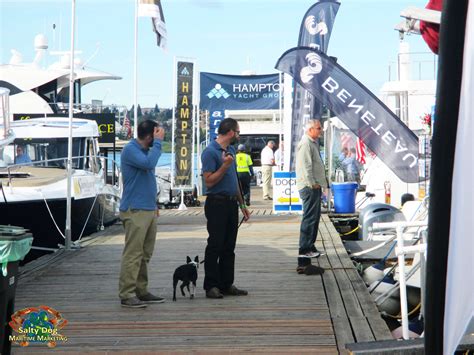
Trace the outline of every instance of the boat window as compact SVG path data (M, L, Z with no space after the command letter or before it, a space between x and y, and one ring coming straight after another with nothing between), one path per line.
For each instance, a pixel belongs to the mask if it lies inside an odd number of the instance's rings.
M47 139L19 139L15 140L14 145L15 152L18 154L19 148L25 150L26 156L19 161L16 154L14 163L26 163L28 159L36 166L51 167L59 167L66 168L66 165L68 153L68 140L64 138L49 138ZM72 156L73 156L72 165L73 169L82 169L84 165L84 138L79 138L77 139L73 139Z
M101 164L99 158L97 157L95 141L94 139L87 139L86 144L85 164L85 168L95 173L99 172L101 168Z

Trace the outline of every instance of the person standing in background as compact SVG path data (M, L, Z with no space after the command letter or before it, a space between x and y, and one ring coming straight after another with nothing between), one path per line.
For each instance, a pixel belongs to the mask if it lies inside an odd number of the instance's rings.
M253 163L250 155L245 152L245 144L239 144L236 156L236 163L237 171L242 190L243 197L246 205L250 207L250 182L253 175Z
M278 149L276 150L274 155L275 157L275 163L279 171L283 170L284 154L283 156L284 150L284 142L282 141L280 141Z
M303 215L300 228L299 251L297 273L304 273L305 268L311 264L311 258L316 258L322 255L315 246L321 214L321 203L322 189L328 187L324 164L321 158L318 139L322 133L322 127L319 120L312 119L308 121L305 127L305 133L298 145L296 156L296 185L303 202Z
M27 154L24 146L18 145L16 149L15 164L20 164L31 163L31 160L28 154Z
M273 140L269 140L266 145L263 149L261 153L262 176L263 200L272 200L272 169L275 164L275 159L273 149L275 147L275 143Z
M121 164L123 180L123 192L120 207L120 215L125 231L125 243L122 257L119 281L119 295L122 307L137 308L144 308L149 303L161 303L165 300L148 292L148 265L154 250L157 228L157 206L156 202L157 188L155 174L155 168L161 153L161 145L165 132L157 123L151 120L145 120L138 125L138 137L130 141L124 148L121 155Z

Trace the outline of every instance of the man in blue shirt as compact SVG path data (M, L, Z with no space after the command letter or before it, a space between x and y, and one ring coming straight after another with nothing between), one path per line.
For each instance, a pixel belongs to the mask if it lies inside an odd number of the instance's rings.
M20 164L31 163L31 160L29 156L25 151L25 148L22 146L18 145L16 149L17 154L15 158L15 162L16 164Z
M140 123L137 128L138 138L131 140L124 148L121 155L121 164L123 180L123 192L120 207L120 215L125 231L125 244L122 256L119 284L119 295L122 307L141 308L146 307L148 303L161 303L165 300L148 292L148 278L147 267L154 249L157 227L157 207L156 202L157 188L155 174L155 168L161 153L161 143L164 137L164 131L155 121L147 120Z
M238 122L231 118L226 118L220 124L218 130L218 136L203 152L201 157L203 175L207 190L207 198L205 204L205 214L207 221L208 239L205 254L205 270L204 287L207 298L221 298L225 295L243 296L248 294L247 290L238 289L234 284L235 256L235 249L238 229L238 212L239 204L245 221L249 220L250 214L243 200L238 184L235 160L235 149L231 146L238 141L240 131Z

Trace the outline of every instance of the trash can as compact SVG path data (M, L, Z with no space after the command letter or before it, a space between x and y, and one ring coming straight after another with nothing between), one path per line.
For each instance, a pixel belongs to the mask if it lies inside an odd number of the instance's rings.
M8 323L14 310L15 292L18 279L18 273L19 263L31 249L33 239L31 233L25 233L23 229L11 227L0 228L0 335L0 354L10 354L11 348L11 343L8 338L11 334L11 328Z
M354 182L344 182L340 183L334 182L330 185L334 196L334 207L336 213L355 213L355 198L358 184Z

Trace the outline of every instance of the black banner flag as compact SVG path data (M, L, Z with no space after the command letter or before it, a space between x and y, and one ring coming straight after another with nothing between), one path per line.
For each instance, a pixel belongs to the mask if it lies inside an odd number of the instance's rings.
M192 174L193 150L193 75L194 63L177 61L177 101L175 110L173 139L174 143L173 149L175 166L173 177L173 188L193 188Z
M292 76L297 82L331 110L346 124L351 131L364 141L367 146L403 181L409 183L415 183L419 181L418 161L418 138L400 119L373 94L339 65L325 54L312 48L306 47L298 47L289 50L282 55L276 64L276 68Z
M334 22L340 3L334 0L321 0L310 7L303 18L300 28L298 46L304 46L314 48L326 53ZM293 95L291 133L291 146L288 145L290 149L290 170L294 170L294 158L297 145L303 133L303 125L311 118L320 117L322 113L322 106L320 102L311 95L296 82Z

